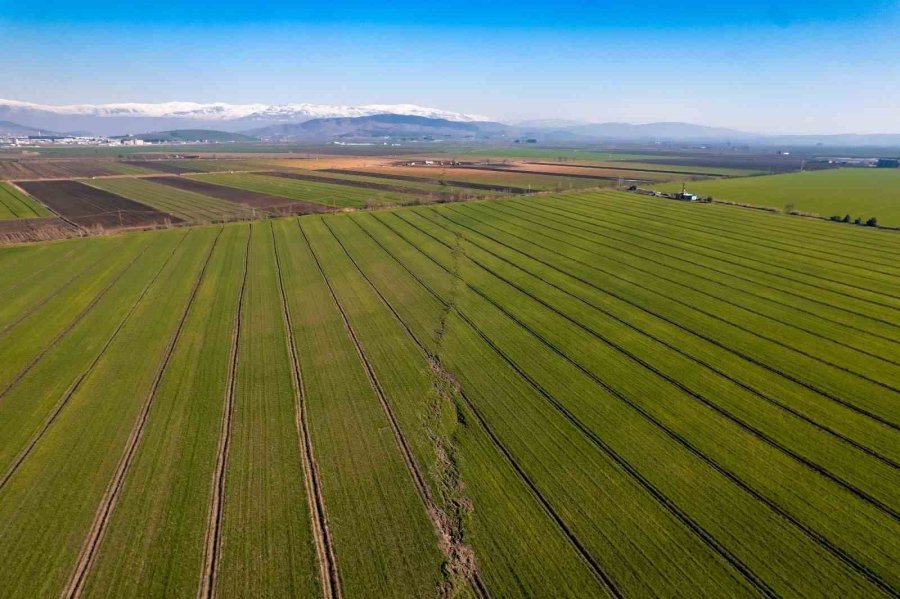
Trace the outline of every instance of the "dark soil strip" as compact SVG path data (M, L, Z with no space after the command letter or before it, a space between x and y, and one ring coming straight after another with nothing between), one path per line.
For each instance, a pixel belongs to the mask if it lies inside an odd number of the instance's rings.
M750 362L801 386L817 394L827 398L851 410L876 421L883 425L899 431L899 426L878 415L856 405L827 391L820 389L814 385L737 350L729 347L711 337L706 336L681 326L656 313L648 312L684 330L702 338L717 346L738 356ZM635 283L629 283L635 286L671 301L678 303L699 311L696 306L670 297L648 287ZM565 258L586 267L616 278L622 278L617 275L604 270L594 265L572 258ZM498 228L504 234L512 236L548 251L559 252L540 244L531 239L526 239Z
M353 343L361 363L364 367L371 386L377 395L389 422L420 498L438 535L440 547L448 563L447 573L460 572L477 590L480 585L474 585L474 580L478 575L473 562L469 566L473 571L465 572L467 566L462 563L463 557L462 553L471 549L461 545L461 539L454 540L455 532L449 528L447 515L436 504L431 491L395 416L393 408L348 318L344 309L324 271L317 255L305 233L301 227L301 233L328 288L333 301L339 312L349 337ZM453 582L445 580L447 594L456 595L451 591Z
M74 570L62 594L66 597L73 598L79 597L83 591L85 582L94 562L98 549L101 544L111 516L121 492L124 482L141 442L149 415L160 385L181 335L197 294L206 274L207 270L223 229L220 228L212 244L183 311L178 324L168 343L163 360L159 365L150 390L128 439L125 450L95 515L92 525L86 538Z
M66 327L62 330L36 355L20 370L0 392L0 402L5 396L12 387L13 387L52 349L84 318L105 295L125 274L138 259L146 253L151 244L148 244L132 259L126 265L82 310Z
M369 189L378 191L402 193L412 195L428 195L431 191L397 185L382 184L370 182L336 178L300 173L291 173L280 171L268 171L257 173L263 175L298 180L331 184Z
M318 213L332 211L328 207L318 204L255 192L222 185L218 185L183 177L162 176L149 179L154 182L243 205L258 209L264 212L276 215L284 215Z
M892 299L900 299L900 295L886 293L819 275L812 275L800 269L771 264L765 260L715 248L696 242L688 241L657 232L650 232L649 235L673 242L679 242L708 252L712 252L781 270L838 285L848 287L855 290ZM862 297L838 290L830 290L833 292L860 301L895 310L900 310L900 306ZM756 271L767 275L794 281L790 276L768 271L761 267L748 266L728 260L722 260L734 265ZM598 213L590 214L571 209L571 205L567 206L573 214L587 218L598 219ZM604 207L601 209L627 216L634 216L626 212L618 211L608 207ZM682 247L639 235L642 238L672 246L684 251ZM576 199L574 204L585 209L592 208L579 204Z
M540 490L518 463L515 458L496 435L472 400L459 388L460 396L492 443L526 486L547 514L583 559L603 588L609 592L611 596L618 598L624 597L610 577L606 574L600 565L543 495ZM337 240L358 271L366 280L381 300L407 332L429 361L435 361L440 365L440 357L431 354L405 321L347 251L342 242ZM355 220L351 219L362 231L421 286L449 311L452 307L393 254L366 229Z
M279 283L283 319L285 324L290 354L295 395L295 422L297 429L308 504L310 509L311 522L320 570L320 576L323 594L326 599L340 599L342 592L331 532L329 528L324 496L321 490L321 481L313 450L307 415L305 386L302 378L291 316L289 310L278 248L274 234L274 229L270 227L272 235L276 267Z
M642 408L612 388L561 350L476 288L463 281L466 286L507 316L549 349L576 368L596 384L634 410L663 433L674 440L696 457L779 516L794 526L846 564L885 591L893 595L899 594L877 574L816 531L803 523L734 474L710 458L679 434L671 430ZM458 312L531 386L549 401L588 438L626 471L679 520L702 540L747 577L762 592L773 597L779 596L762 581L744 564L724 547L707 531L684 512L591 430L586 426L557 399L520 369L511 358L502 353L466 316ZM419 252L452 276L449 270L419 249ZM390 226L386 226L413 247L419 248ZM536 301L541 301L526 292L522 292Z
M673 299L673 300L709 317L738 329L753 336L775 344L815 361L846 373L893 392L900 394L900 388L855 371L842 365L835 363L804 350L786 344L780 340L766 336L758 331L732 322L727 319L693 305ZM844 345L849 348L862 353L866 352ZM882 356L872 355L879 360ZM891 362L890 358L884 361ZM657 292L660 296L664 294Z
M900 464L826 426L815 421L801 412L755 388L737 379L707 362L693 356L682 349L638 328L599 305L589 301L533 274L519 265L496 253L469 236L465 236L469 242L502 261L536 278L635 331L650 338L735 384L757 397L782 409L818 429L823 431L894 468L900 469ZM632 303L628 300L573 274L569 273L550 263L535 257L486 234L441 215L445 219L526 258L536 261L599 292L619 300L634 309L645 313L671 325L688 334L708 341L705 337L663 316ZM716 346L737 356L743 357L718 343Z
M154 161L152 160L142 161L128 160L127 164L165 173L176 174L195 172L197 170L189 168L165 163L161 161Z
M33 435L28 444L17 456L15 460L0 479L0 489L2 489L8 481L15 473L53 423L84 380L91 372L104 355L122 329L141 303L146 294L156 281L187 236L186 233L175 246L163 264L143 288L141 293L117 326L104 345L85 370L77 378L54 407L38 431Z
M84 227L99 226L106 228L117 228L159 225L183 222L179 219L152 208L103 190L85 185L77 181L59 180L61 181L40 181L19 183L23 188L61 216L73 221Z
M628 171L657 173L683 175L718 177L726 177L730 175L719 173L683 171L630 167L617 167L601 165L594 165L572 164L561 162L558 163L546 162L529 161L525 163L544 166L549 166L596 169L619 171Z
M337 174L364 176L412 182L417 182L457 187L488 191L504 192L514 194L525 194L534 193L534 191L525 188L509 186L450 180L441 180L434 178L412 176L378 172L361 171L346 169L321 169L325 172L329 172Z
M79 234L80 230L77 226L58 217L47 217L23 219L13 219L0 221L0 242L6 241L14 243L32 241L44 241L71 237Z
M812 311L759 294L728 283L721 279L714 280L663 261L651 259L648 254L657 254L667 259L676 260L694 267L735 278L755 286L759 286L826 307L874 320L880 324L897 325L844 307L840 307L791 291L773 287L750 278L743 277L733 272L728 272L649 248L644 248L628 241L629 246L640 248L643 253L630 252L622 249L623 241L598 231L593 231L573 226L570 221L552 219L551 215L556 213L552 211L545 211L540 214L540 218L591 233L592 237L586 237L548 225L544 222L538 223L517 214L503 213L507 217L512 217L577 238L653 263L668 269L679 271L691 276L702 278L710 282L787 308L794 309L821 320L846 327L858 332L868 334L883 340L897 343L897 339L841 321L833 319ZM525 207L516 205L516 212L537 216L525 209ZM599 240L610 239L609 243Z
M215 593L215 584L221 541L221 530L225 492L225 477L233 419L239 344L241 331L241 320L247 276L249 269L250 247L252 224L248 226L248 234L245 249L245 258L232 338L229 369L227 376L226 396L217 452L217 461L212 480L212 489L204 549L204 565L198 590L198 598L205 599L213 597Z

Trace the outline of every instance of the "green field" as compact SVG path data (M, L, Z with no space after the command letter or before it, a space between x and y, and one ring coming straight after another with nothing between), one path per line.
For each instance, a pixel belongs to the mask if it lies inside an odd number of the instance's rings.
M251 211L247 208L235 203L175 188L157 183L149 178L133 178L127 177L84 180L86 184L99 188L152 207L186 221L196 223L215 222L247 218Z
M776 208L783 210L790 205L798 212L815 214L825 217L850 215L852 219L859 217L864 221L875 216L881 226L900 227L900 169L876 169L846 168L829 170L726 180L693 182L688 190L702 196L712 196L716 199ZM680 185L659 185L658 189L666 191L680 191Z
M213 173L213 174L193 175L189 177L205 182L283 197L288 199L305 201L340 208L360 208L368 206L388 205L405 203L413 199L412 195L394 192L388 192L350 187L337 184L321 183L254 174L235 174Z
M285 597L706 597L897 596L900 592L900 243L897 233L711 204L695 204L605 190L195 227L0 248L0 586L7 597ZM270 193L299 194L305 182L254 175L210 175L196 178ZM366 191L323 184L318 193Z
M0 182L0 220L4 220L26 218L38 218L52 215L45 207L19 189L8 183Z

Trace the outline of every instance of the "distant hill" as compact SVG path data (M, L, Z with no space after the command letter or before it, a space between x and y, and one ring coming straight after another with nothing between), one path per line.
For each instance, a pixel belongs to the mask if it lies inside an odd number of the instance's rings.
M0 121L0 135L13 136L30 136L53 135L59 135L52 131L43 130L22 125L9 121Z
M204 129L185 129L181 130L175 130L145 133L135 135L123 136L117 137L120 139L139 139L152 142L237 142L256 141L256 138L243 134Z
M409 115L382 114L370 116L347 118L326 118L310 120L302 123L277 125L248 131L244 133L263 139L285 141L319 141L347 139L402 138L478 139L505 134L509 127L500 123L482 122L465 122Z

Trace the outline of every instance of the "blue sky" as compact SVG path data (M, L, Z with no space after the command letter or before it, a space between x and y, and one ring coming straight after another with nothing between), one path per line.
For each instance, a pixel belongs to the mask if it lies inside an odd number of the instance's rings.
M642 122L678 120L771 133L840 132L900 132L900 34L900 1L863 3L819 1L733 3L685 0L678 2L469 2L301 2L31 2L0 0L0 97L53 104L183 100L246 103L312 102L350 104L407 102L487 115L500 120L539 118Z

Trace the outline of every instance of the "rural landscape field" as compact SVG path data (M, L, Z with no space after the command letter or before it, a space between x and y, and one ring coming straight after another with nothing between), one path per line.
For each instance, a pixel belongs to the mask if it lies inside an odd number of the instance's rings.
M73 239L7 244L0 252L0 585L6 596L439 597L574 596L896 596L900 590L900 350L900 239L895 232L714 203L687 202L624 190L618 173L644 173L640 185L683 179L685 168L635 158L537 161L524 153L454 167L399 166L408 160L326 157L313 169L305 159L261 159L142 162L134 172L66 179L14 180L3 187L10 222L63 222ZM809 180L846 171L756 177L754 168L692 167L690 185L727 187L801 176ZM79 175L108 165L76 158Z
M788 2L470 2L185 2L0 2L0 599L900 599L900 110L900 0Z

